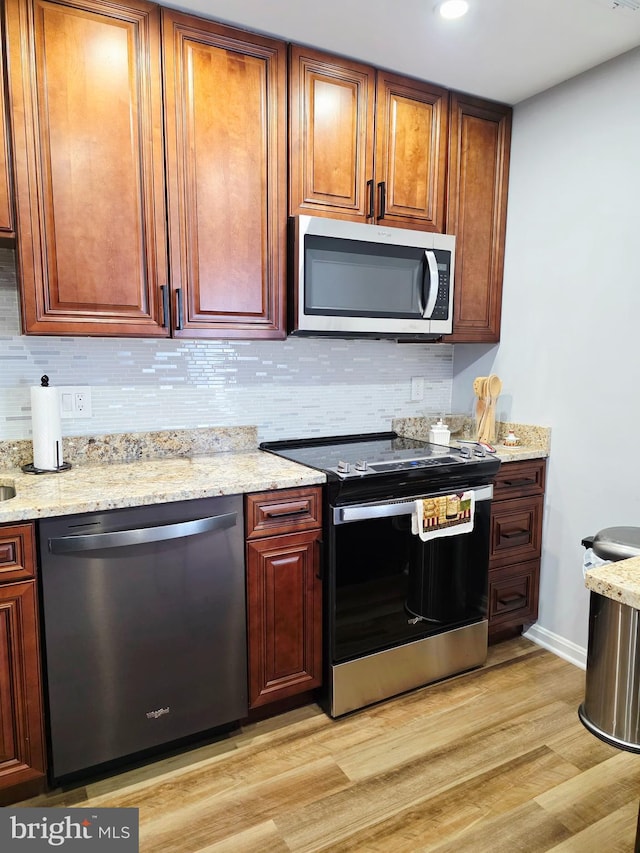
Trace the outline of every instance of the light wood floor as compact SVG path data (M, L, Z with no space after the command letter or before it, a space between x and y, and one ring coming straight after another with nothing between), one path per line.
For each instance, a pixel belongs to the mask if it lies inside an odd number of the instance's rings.
M553 851L557 853L612 853L633 850L640 792L640 757L605 745L582 727L576 711L584 696L584 672L519 637L492 648L485 668L332 721L315 705L247 726L223 741L102 781L23 802L19 805L64 805L139 808L142 853L188 853L316 851L411 853L419 851L494 853Z

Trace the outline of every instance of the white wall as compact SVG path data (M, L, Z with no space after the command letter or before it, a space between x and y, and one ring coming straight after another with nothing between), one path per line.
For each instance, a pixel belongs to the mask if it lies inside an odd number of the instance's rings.
M640 449L636 435L640 412L640 48L519 105L514 110L501 341L498 347L455 347L453 408L465 410L471 406L473 377L492 370L502 377L505 391L498 410L512 421L551 426L552 432L545 513L538 629L556 642L586 648L588 632L588 593L583 589L581 538L607 526L640 525Z

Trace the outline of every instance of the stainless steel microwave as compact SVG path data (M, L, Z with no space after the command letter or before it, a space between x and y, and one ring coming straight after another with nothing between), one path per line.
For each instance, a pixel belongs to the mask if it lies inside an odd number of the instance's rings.
M452 332L455 236L300 215L292 220L291 289L289 303L289 333L295 335L413 339L433 339Z

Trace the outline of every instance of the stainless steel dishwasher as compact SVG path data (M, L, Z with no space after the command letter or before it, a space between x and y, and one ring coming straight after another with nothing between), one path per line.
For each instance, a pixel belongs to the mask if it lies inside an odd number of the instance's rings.
M122 759L240 720L247 715L247 658L242 496L236 495L47 519L39 524L44 645L51 779L57 781L90 770L104 769Z

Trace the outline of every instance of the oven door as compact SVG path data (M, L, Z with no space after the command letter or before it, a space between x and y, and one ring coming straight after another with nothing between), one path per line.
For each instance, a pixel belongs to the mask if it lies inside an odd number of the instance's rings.
M412 531L411 520L416 498L394 502L371 503L333 508L329 555L329 658L332 665L355 659L486 619L491 504L493 486L474 487L475 507L473 530L424 542ZM448 493L444 491L419 497L437 497Z

